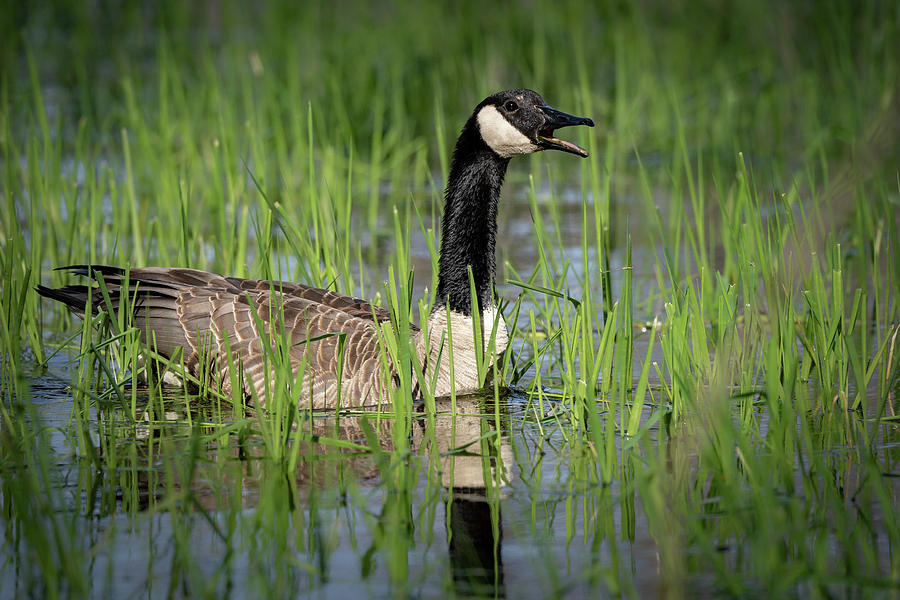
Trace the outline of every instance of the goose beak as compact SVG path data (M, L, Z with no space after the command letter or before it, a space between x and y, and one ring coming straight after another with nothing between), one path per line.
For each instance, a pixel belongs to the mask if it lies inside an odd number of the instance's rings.
M540 107L545 117L545 122L538 133L539 145L544 149L553 149L571 153L583 157L588 157L588 151L572 143L553 137L554 130L564 127L579 125L594 126L594 122L589 118L574 116L547 106Z

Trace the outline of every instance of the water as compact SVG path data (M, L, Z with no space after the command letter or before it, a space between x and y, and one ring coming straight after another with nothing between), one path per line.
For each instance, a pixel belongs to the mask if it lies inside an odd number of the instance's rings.
M47 377L32 382L46 426L55 487L50 494L78 536L71 543L90 557L84 566L96 597L168 596L174 586L177 596L199 592L177 567L185 542L192 553L191 577L204 577L217 596L249 597L259 584L260 557L265 568L284 575L279 590L328 598L387 595L398 588L383 558L397 535L407 538L400 546L408 561L408 592L419 597L442 597L448 592L507 597L543 597L564 590L580 595L595 587L613 551L601 539L623 529L617 489L597 487L596 474L572 472L560 427L542 427L530 419L523 397L511 396L498 407L474 397L458 399L456 416L450 415L450 401L438 403L436 419L414 415L409 442L411 453L399 468L414 473L410 489L391 484L372 455L338 451L324 444L309 444L291 485L272 481L259 437L229 436L224 446L208 441L189 457L193 430L185 424L184 406L170 400L164 408L165 421L117 426L111 440L124 460L117 469L104 471L72 452L72 440L61 432L69 429L69 394L64 382ZM14 533L0 553L0 597L12 598L26 592L31 559L28 546L15 536L16 522L3 519L3 530ZM311 423L314 434L365 444L360 417L342 417L339 422L320 418ZM655 545L645 529L613 552L629 554L641 571L655 568ZM391 452L391 419L375 424L383 450ZM572 507L585 501L606 507L610 514L585 513ZM186 490L197 504L189 506L166 504ZM190 462L194 469L188 481L179 478ZM278 495L291 506L271 506Z
M199 397L188 406L179 398L140 402L137 423L130 423L119 408L93 410L86 427L100 455L95 461L77 451L71 418L72 400L65 357L57 356L46 373L30 380L50 462L42 512L36 513L39 523L25 521L21 507L0 516L5 543L0 549L0 599L40 594L42 572L36 567L34 529L56 519L59 548L78 553L68 557L89 583L90 597L222 597L299 596L321 598L409 596L427 598L455 596L524 598L617 596L656 597L689 590L692 597L713 597L728 591L717 568L746 572L762 539L734 527L733 516L719 508L731 492L718 489L703 456L703 430L685 426L666 436L654 425L638 449L616 435L614 441L621 462L606 480L589 441L580 437L563 415L541 419L525 396L514 392L498 404L479 397L458 398L455 416L448 401L439 401L433 420L416 410L406 439L408 453L395 449L394 420L375 416L318 417L300 424L306 436L297 470L289 471L267 459L264 440L249 427L224 437L215 434L223 413ZM850 447L832 444L825 458L845 494L843 513L809 517L807 532L785 531L775 537L791 545L820 547L826 560L846 560L844 540L824 532L824 523L849 519L863 523L882 569L890 571L892 547L882 507L859 495L866 476ZM699 493L710 510L694 515L691 535L652 516L661 491L677 506L679 497ZM794 490L782 488L780 504L814 514L822 499L805 487L807 463L792 466ZM896 476L900 454L896 433L888 430L875 459ZM8 469L1 492L5 507L15 500L14 487L25 475ZM382 454L335 446L334 439L367 445L366 421ZM856 583L836 581L828 589L840 596L855 596ZM648 470L646 462L657 450L667 455L665 471ZM751 596L771 587L750 577L741 586ZM802 595L812 590L798 581L788 588ZM769 428L765 411L759 409L760 432ZM722 565L707 564L707 552L721 556ZM647 487L646 477L662 478L659 488ZM758 501L748 488L745 511ZM684 571L672 571L672 552ZM709 527L709 540L695 536Z

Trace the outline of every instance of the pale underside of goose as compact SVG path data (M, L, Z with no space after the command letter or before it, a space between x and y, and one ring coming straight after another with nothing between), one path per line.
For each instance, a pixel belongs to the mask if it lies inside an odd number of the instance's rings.
M388 402L399 379L397 370L384 348L383 327L391 327L389 311L364 300L297 283L226 277L194 269L153 267L126 270L104 266L65 267L75 274L103 280L114 307L127 280L129 298L135 299L133 324L141 330L144 343L160 356L178 360L191 375L204 377L227 396L236 385L262 405L273 392L278 365L290 364L293 381L287 382L301 406L316 408L355 407ZM454 152L445 197L436 306L422 329L410 325L411 342L430 392L436 396L475 391L479 386L476 361L476 344L498 356L508 346L508 331L493 302L496 218L502 183L510 157L551 148L587 157L587 151L552 136L555 129L572 125L594 125L590 119L574 117L547 107L541 96L528 89L496 93L480 103L462 130ZM74 312L82 317L89 295L94 312L104 306L100 287L74 285L56 289L39 286L38 293L66 304ZM482 324L480 340L476 338L472 315L476 310ZM472 305L469 270L475 284L476 306ZM421 395L418 378L413 376L414 394Z

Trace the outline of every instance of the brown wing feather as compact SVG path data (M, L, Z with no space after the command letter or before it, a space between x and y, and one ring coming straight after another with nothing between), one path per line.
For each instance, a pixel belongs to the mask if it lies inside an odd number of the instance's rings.
M301 284L226 277L195 269L151 267L131 270L128 274L129 295L136 297L135 325L143 330L144 338L154 340L158 351L168 357L183 347L187 366L196 374L203 370L203 361L214 367L216 383L229 394L233 373L245 392L265 402L275 379L278 361L289 361L296 380L291 383L302 404L314 407L334 407L340 396L343 407L383 402L388 393L383 381L377 324L390 319L390 312L364 300ZM72 272L103 279L115 307L125 281L125 271L114 267L93 267L78 266L69 268ZM59 290L42 289L41 293L64 301L76 311L79 304L83 308L87 293L92 293L95 308L102 303L102 296L96 288L70 286ZM339 356L340 336L344 337L343 353Z
M250 291L262 291L273 290L278 291L287 296L297 297L339 310L357 318L372 320L374 314L374 319L379 322L390 320L390 313L387 309L372 304L365 300L302 284L282 281L270 282L266 280L227 278L228 282L241 290Z
M333 407L337 401L339 387L342 406L355 406L378 402L383 396L377 326L372 320L359 319L338 310L301 297L287 296L267 290L236 294L221 291L201 293L194 289L180 297L181 314L186 315L208 311L212 335L216 345L213 351L221 387L230 392L232 369L238 367L243 377L244 392L264 401L269 397L277 375L277 365L287 360L296 379L289 384L300 389L294 392L311 407ZM339 356L340 338L344 335L343 354ZM199 343L195 342L195 352L202 353ZM188 339L197 340L198 329ZM187 317L182 317L182 322L191 323Z
M390 313L387 309L372 304L366 300L341 294L336 292L293 282L225 277L212 273L193 269L152 267L130 270L131 282L138 281L149 290L194 288L224 290L235 293L242 291L252 292L273 290L279 292L286 297L298 297L339 310L357 318L382 322L390 319ZM116 277L105 274L106 281L120 280L121 276Z

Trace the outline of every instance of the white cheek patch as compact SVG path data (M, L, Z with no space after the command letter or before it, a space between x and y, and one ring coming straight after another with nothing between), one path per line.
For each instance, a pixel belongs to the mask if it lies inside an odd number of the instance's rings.
M478 113L477 121L481 137L492 150L502 157L508 158L514 155L532 153L537 151L541 148L533 143L520 131L507 121L493 105L484 106Z

